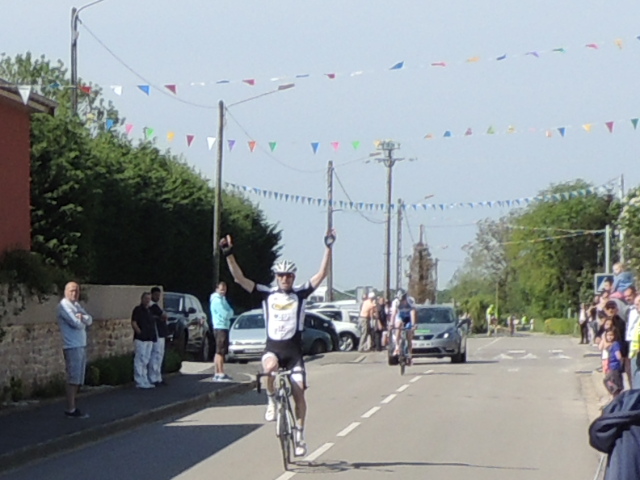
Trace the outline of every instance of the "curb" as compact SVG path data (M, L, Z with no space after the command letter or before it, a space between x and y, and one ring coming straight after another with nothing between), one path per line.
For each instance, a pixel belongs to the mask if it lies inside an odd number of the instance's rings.
M45 442L37 444L0 456L0 473L4 473L8 470L17 468L31 462L38 461L96 442L105 438L143 425L204 408L215 402L235 394L254 389L256 385L255 380L234 385L192 398L176 402L131 416Z

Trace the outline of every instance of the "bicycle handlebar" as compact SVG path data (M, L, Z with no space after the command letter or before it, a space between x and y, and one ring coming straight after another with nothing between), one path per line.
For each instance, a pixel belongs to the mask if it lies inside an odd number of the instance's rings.
M291 376L294 372L291 370L279 370L268 373L256 373L256 379L257 393L261 393L261 384L260 379L263 377L270 377L287 376Z

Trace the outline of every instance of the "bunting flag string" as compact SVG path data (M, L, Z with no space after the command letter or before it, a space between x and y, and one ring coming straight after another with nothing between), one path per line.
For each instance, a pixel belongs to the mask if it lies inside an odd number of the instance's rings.
M510 208L523 207L540 202L568 200L574 198L607 193L611 193L615 189L614 180L602 185L570 192L551 194L507 200L497 200L474 202L460 202L436 204L432 203L400 204L390 204L390 209L395 211L399 208L403 210L431 210L442 211L463 208ZM260 188L238 185L233 183L225 182L225 188L234 192L250 194L269 199L280 201L299 203L303 205L325 207L330 203L324 198L315 198L302 195L278 192ZM377 203L334 200L330 205L345 210L351 210L377 212L386 212L386 203Z
M517 58L529 58L533 61L539 61L542 57L563 55L581 50L587 50L600 53L608 47L620 51L625 49L628 44L636 46L640 45L640 34L629 42L620 37L608 42L599 42L577 43L570 47L558 47L549 49L531 50L520 53L502 53L498 55L472 56L454 61L440 59L431 61L411 63L406 61L398 61L389 66L375 69L315 73L307 72L261 79L254 77L231 79L226 78L208 81L193 81L180 85L173 83L163 84L164 88L177 96L178 90L182 91L187 87L203 87L233 84L242 84L253 87L259 84L311 78L320 78L328 80L335 80L339 78L351 78L366 75L412 69L438 69L449 68L455 65L465 65L486 62L504 63ZM151 96L151 85L138 84L130 86L147 96ZM33 88L45 87L56 88L72 88L72 85L61 85L57 82L45 85L39 84L27 85ZM125 84L113 84L108 87L117 95L122 96L125 90ZM91 93L91 86L79 86L80 90L86 93Z
M595 133L599 130L613 134L620 131L619 125L629 125L632 131L638 130L639 116L629 119L585 123L577 127L570 125L547 128L526 128L520 129L513 125L509 125L503 129L499 129L494 126L489 126L486 130L469 127L462 133L457 134L452 130L445 130L442 135L429 133L422 138L426 140L460 138L465 138L473 136L487 136L525 134L542 134L547 138L551 138L555 135L565 139L572 132L578 132ZM270 151L274 152L283 142L273 140L265 142L252 139L247 144L249 152L253 153L259 144L267 144ZM198 135L189 133L185 135L188 147L198 143L198 138L203 139L214 138L210 135ZM152 127L144 126L142 130L145 139L150 140L155 139L156 130ZM309 143L312 153L316 156L322 149L323 142L314 141ZM339 141L326 142L334 153L338 153L343 142ZM103 121L107 130L112 130L117 127L113 119L107 119ZM126 135L131 135L135 128L134 124L126 123L124 127ZM364 143L359 140L349 142L353 150L358 150ZM167 142L172 142L177 134L172 130L166 133ZM227 140L228 151L232 151L237 143L235 139ZM23 101L27 102L29 91L21 91ZM87 123L98 122L90 113L87 117ZM375 140L372 145L377 146L379 141ZM212 146L207 142L207 146L210 151Z

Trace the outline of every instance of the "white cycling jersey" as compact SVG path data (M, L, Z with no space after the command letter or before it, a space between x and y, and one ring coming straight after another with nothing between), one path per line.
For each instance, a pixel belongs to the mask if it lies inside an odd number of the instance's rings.
M271 287L259 284L256 284L255 290L262 296L262 302L264 315L266 322L267 337L271 340L280 341L293 339L296 334L304 330L304 323L306 300L315 289L309 281L300 286L294 286L290 292L286 292L276 287Z

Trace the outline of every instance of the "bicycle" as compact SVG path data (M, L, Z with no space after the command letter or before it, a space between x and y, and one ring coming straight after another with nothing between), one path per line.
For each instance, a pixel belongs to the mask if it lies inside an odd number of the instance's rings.
M408 344L407 331L408 331L406 327L396 327L391 329L391 332L399 330L400 332L400 337L397 345L393 345L394 350L397 346L398 351L397 359L397 363L400 368L400 374L404 375L406 366L409 364L410 359L409 348Z
M276 406L276 436L278 437L281 449L284 469L288 470L289 464L294 464L291 460L292 455L292 451L295 447L295 438L294 434L296 429L293 411L291 405L291 370L280 369L279 371L268 373L258 373L256 376L257 388L257 392L261 394L261 378L271 376L275 377L275 388L274 399Z

